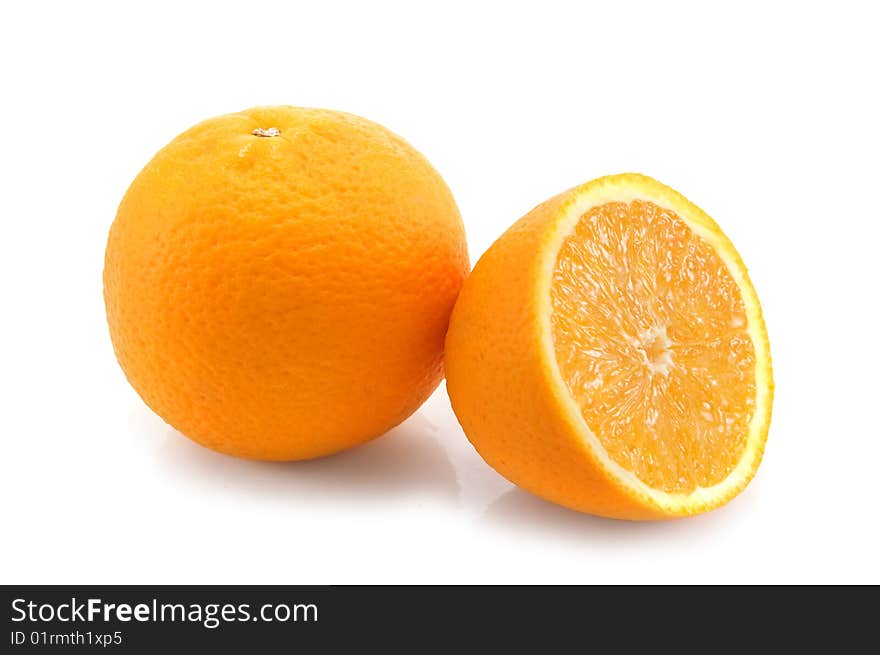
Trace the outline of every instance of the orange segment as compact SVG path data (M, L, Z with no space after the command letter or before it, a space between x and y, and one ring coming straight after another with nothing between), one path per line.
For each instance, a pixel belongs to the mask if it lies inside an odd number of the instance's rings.
M553 338L559 369L585 420L611 459L654 489L685 494L720 482L732 472L743 453L755 402L754 348L748 336L745 309L737 284L712 246L694 234L679 216L650 202L636 200L630 203L609 203L592 208L582 217L558 253L551 290Z
M481 258L464 285L453 312L446 340L447 388L456 414L470 441L489 464L517 485L546 499L580 511L623 519L658 519L685 516L713 509L733 498L753 478L761 459L769 425L773 391L769 345L758 299L739 254L714 221L677 192L644 175L624 174L599 179L545 201L513 225Z

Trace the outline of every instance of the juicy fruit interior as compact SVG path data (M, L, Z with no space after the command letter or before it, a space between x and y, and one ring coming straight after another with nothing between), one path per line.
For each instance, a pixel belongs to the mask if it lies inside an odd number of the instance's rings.
M594 207L582 216L558 253L551 290L553 338L557 360L563 377L586 422L612 460L654 489L683 494L721 482L733 470L745 449L755 402L755 352L747 330L747 316L739 289L716 250L692 232L678 215L645 200L628 203L616 202Z

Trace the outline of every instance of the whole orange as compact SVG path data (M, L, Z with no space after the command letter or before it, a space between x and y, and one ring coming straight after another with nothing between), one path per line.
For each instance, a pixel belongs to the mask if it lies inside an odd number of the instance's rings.
M131 385L159 416L196 442L229 455L268 460L296 460L326 455L374 439L408 417L430 394L442 378L443 344L449 316L469 267L463 224L451 193L429 162L407 142L376 123L342 112L292 107L260 107L203 121L176 138L149 162L124 195L109 234L104 271L104 295L114 351Z

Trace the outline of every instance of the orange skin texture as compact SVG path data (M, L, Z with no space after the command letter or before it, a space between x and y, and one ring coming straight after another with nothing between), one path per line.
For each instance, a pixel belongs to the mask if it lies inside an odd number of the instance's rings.
M534 208L488 249L472 272L454 309L446 342L447 388L454 410L468 438L486 462L518 486L548 500L587 513L631 519L662 519L662 514L630 497L604 470L580 440L576 429L569 423L557 397L548 392L547 367L538 344L537 319L545 302L531 291L540 263L541 244L568 197L563 193Z
M175 428L202 445L230 455L263 460L299 460L331 454L375 438L410 416L432 392L443 377L443 344L449 316L469 267L463 224L450 190L424 157L401 138L373 122L342 112L290 107L263 107L206 120L177 137L142 170L123 198L110 231L105 260L104 291L109 328L116 356L131 385L154 411ZM279 136L255 136L254 129L279 128Z
M760 449L749 473L737 484L713 498L676 509L662 507L616 477L585 440L579 417L574 417L552 377L556 366L553 350L542 345L541 321L548 311L549 299L540 292L537 284L559 228L561 217L580 189L574 189L551 198L520 219L485 252L466 281L452 315L446 341L447 390L457 418L473 446L490 466L521 488L547 500L578 511L617 519L640 520L666 519L704 512L724 504L745 486L760 462ZM598 186L615 181L615 175L583 186ZM648 179L634 175L620 175L617 179ZM764 425L769 424L769 404Z

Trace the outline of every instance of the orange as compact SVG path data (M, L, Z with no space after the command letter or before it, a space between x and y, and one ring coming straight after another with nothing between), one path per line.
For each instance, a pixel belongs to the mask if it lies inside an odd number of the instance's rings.
M447 388L456 414L467 436L486 461L512 482L541 497L576 510L622 519L660 519L704 512L727 502L747 485L759 465L767 435L773 390L769 345L759 301L738 253L713 220L677 192L645 176L626 174L598 179L548 200L516 223L485 253L466 282L453 313L446 343Z
M104 272L104 294L111 337L117 358L131 385L160 417L200 444L230 455L267 460L293 460L321 456L360 444L389 430L416 410L442 379L443 342L449 315L469 267L463 224L450 191L428 161L403 139L364 118L335 111L289 107L261 107L204 121L177 137L148 163L124 195L108 238Z

